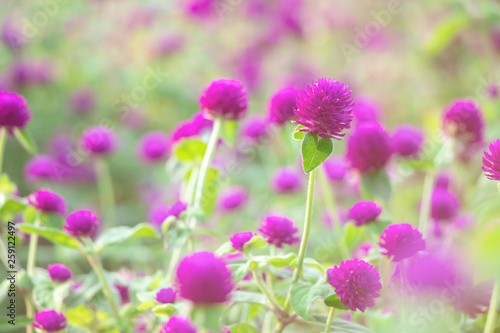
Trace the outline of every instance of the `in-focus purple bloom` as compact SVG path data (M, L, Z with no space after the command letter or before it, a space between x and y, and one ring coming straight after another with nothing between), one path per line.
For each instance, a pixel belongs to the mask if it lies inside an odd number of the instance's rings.
M106 154L112 152L115 148L116 143L116 139L114 134L108 127L102 126L95 126L87 129L83 132L81 139L81 143L83 148L92 153L98 155Z
M488 149L484 153L482 170L483 170L485 175L488 179L493 180L500 181L500 140L497 140L490 144Z
M220 118L226 120L240 120L246 115L248 99L247 92L241 83L232 79L219 79L214 81L206 88L205 88L200 97L200 104L205 114L213 118Z
M26 165L24 169L24 175L25 179L29 182L44 181L52 181L61 179L61 175L59 173L60 168L59 164L53 157L44 155L37 155L32 158Z
M53 281L62 282L64 282L72 278L72 273L70 269L64 265L59 263L55 263L57 264L52 264L48 266L48 272L50 276Z
M233 248L238 251L243 251L244 247L245 244L252 239L255 234L255 233L248 231L250 232L241 232L236 234L230 238L230 242Z
M379 245L383 250L383 254L389 257L392 257L393 262L397 262L415 255L417 252L425 250L425 242L422 237L422 235L418 230L407 223L402 223L400 224L395 224L388 226L380 237Z
M450 104L443 114L442 123L443 129L446 134L458 140L459 141L467 144L480 142L483 140L484 126L483 114L478 105L472 100L463 99L461 100L457 100Z
M376 172L385 166L389 162L392 152L389 136L381 124L374 122L365 122L356 126L352 132L348 140L346 157L352 167L362 173L371 173Z
M160 333L196 333L196 329L189 320L181 318L176 316L172 316L166 324L164 324L160 330Z
M46 213L56 213L62 215L66 215L66 206L65 202L63 198L57 194L49 190L45 189L41 189L28 196L28 203L39 210Z
M31 118L31 113L29 107L27 103L23 97L15 93L5 92L0 92L0 127L4 127L11 133L14 128L18 128L23 129Z
M141 139L139 143L138 150L139 155L143 161L148 162L155 162L160 161L164 159L168 156L170 147L169 146L169 138L165 133L161 132L151 132L144 135Z
M93 212L85 210L80 210L74 212L67 217L66 222L64 229L70 234L75 237L90 237L94 235L99 225L99 222L96 215Z
M402 157L407 157L409 158L418 156L422 149L423 140L424 140L422 131L418 128L410 125L400 125L394 129L391 139L392 148L394 153Z
M34 327L49 333L57 332L66 328L66 319L64 315L53 310L44 310L34 315L35 322L32 323L33 327Z
M376 221L378 217L382 211L381 207L375 202L371 201L361 201L356 203L349 209L348 216L349 219L353 220L356 226L360 226Z
M268 216L262 223L258 231L263 234L264 238L268 241L268 243L276 245L279 249L284 244L292 245L300 241L300 238L295 235L298 231L293 222L293 221L285 217L279 216Z
M248 118L242 125L241 132L242 136L250 143L259 143L266 139L269 134L269 130L268 123L266 120L259 116L254 116Z
M442 188L434 188L431 199L431 215L434 220L441 221L448 221L455 217L458 212L459 208L459 202L457 198L453 193L446 189Z
M176 298L176 294L174 290L171 288L161 288L157 293L155 298L157 302L164 304L174 303Z
M366 98L359 98L355 100L355 104L353 108L353 112L354 122L358 124L364 122L375 122L379 121L380 114L380 110L376 103Z
M183 258L179 264L176 273L176 283L181 297L191 301L196 304L210 304L227 302L230 293L234 287L229 269L223 259L216 257L212 252L201 251L189 255Z
M94 92L89 88L79 88L72 93L69 99L69 103L72 110L77 114L85 114L91 112L95 108L96 104L96 97Z
M340 266L335 266L327 270L327 276L329 284L333 286L343 305L349 307L353 312L358 309L363 313L366 308L375 306L375 299L380 296L379 292L382 287L380 280L380 276L373 266L366 262L361 260L354 259L341 262Z
M220 212L231 212L237 210L243 206L248 202L248 198L249 196L247 191L245 188L238 186L234 186L225 189L221 191L217 200L217 206Z
M296 101L299 90L292 87L286 87L276 92L272 97L269 104L268 109L268 118L271 123L281 126L288 122L292 120L294 116L294 109L296 106Z
M303 187L303 173L294 167L283 167L278 169L273 173L271 181L271 186L272 190L276 193L282 194L289 193L295 193L301 191Z
M347 170L346 162L344 159L340 158L328 158L328 159L324 161L322 165L325 171L327 178L331 181L338 181L342 180L346 176Z

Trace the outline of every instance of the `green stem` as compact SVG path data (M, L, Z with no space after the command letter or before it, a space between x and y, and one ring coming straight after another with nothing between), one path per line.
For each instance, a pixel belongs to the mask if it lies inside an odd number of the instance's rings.
M2 263L8 271L11 270L9 267L7 259L8 257L8 252L4 242L3 243L3 239L0 239L0 256Z
M494 288L492 293L488 312L487 317L486 325L485 326L484 333L493 333L495 330L495 325L497 313L498 305L498 300L500 292L500 278L497 278L495 282Z
M252 269L252 275L262 293L267 297L271 304L273 310L276 311L280 309L280 307L277 302L263 283L259 276L258 277L258 273L256 269Z
M98 190L99 191L101 206L102 211L105 212L107 225L112 226L116 225L115 214L115 200L112 180L110 172L105 160L101 158L98 158L95 165L96 170Z
M5 128L6 127L0 127L0 174L2 171L3 161L3 157L4 153L6 140L7 136L7 132Z
M419 222L419 228L421 231L424 239L426 238L428 229L429 220L431 209L431 204L432 192L435 175L434 171L430 169L427 173L424 181L421 204Z
M329 333L331 328L331 324L334 316L335 308L333 307L331 307L327 320L325 328L324 333Z
M28 277L32 278L36 259L36 252L38 241L38 235L36 234L31 234L30 237L29 247L28 252L27 267L26 269ZM37 212L36 215L35 219L34 226L37 227L41 224L41 217L39 212Z
M26 309L26 314L27 318L32 319L34 315L34 313L32 303L30 298L27 294L23 294L23 298L25 303ZM26 333L33 333L34 331L32 325L27 325L26 328Z

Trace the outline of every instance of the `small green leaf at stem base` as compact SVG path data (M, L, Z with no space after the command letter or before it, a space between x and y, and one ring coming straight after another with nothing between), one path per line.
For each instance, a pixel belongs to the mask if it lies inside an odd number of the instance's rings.
M324 300L325 305L336 308L336 309L347 310L350 308L348 307L343 305L338 295L334 293L326 297Z
M324 138L317 135L309 132L304 137L302 143L301 149L303 161L303 167L305 172L308 173L315 169L323 163L330 155L333 151L333 141L329 138Z

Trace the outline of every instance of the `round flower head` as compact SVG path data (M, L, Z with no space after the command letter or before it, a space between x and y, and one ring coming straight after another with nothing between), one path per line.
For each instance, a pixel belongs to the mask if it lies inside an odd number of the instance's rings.
M331 181L338 181L344 179L345 176L347 172L346 164L344 160L339 158L329 158L323 163L323 167L325 171L327 178Z
M287 193L293 193L301 191L303 186L303 176L302 172L293 167L283 167L276 170L273 175L271 181L271 186L272 190L276 193L282 194Z
M356 203L349 209L348 216L349 219L353 220L356 226L360 226L376 221L379 215L381 214L382 210L378 204L372 201L361 201Z
M175 127L171 134L170 143L174 144L183 138L186 138L196 136L203 132L206 129L211 129L213 125L213 121L205 118L201 112L195 115L191 120L184 122L180 123L179 125Z
M376 103L366 98L360 98L355 100L355 104L353 108L353 117L355 122L358 123L374 121L378 121L379 117L380 111Z
M231 278L231 273L223 259L217 257L211 252L202 251L191 254L183 258L179 264L176 273L176 283L181 297L191 301L196 304L207 304L222 303L228 300L228 296L234 287Z
M167 135L161 132L150 132L142 137L139 143L138 151L139 155L143 161L148 162L156 162L164 159L168 155L169 151L169 139Z
M31 194L28 198L28 203L39 210L46 213L56 213L62 215L66 215L66 205L63 198L57 194L49 190L45 189L41 189Z
M418 128L410 125L399 125L394 131L391 140L392 148L394 153L402 157L416 157L421 152L423 141L423 135L422 131Z
M244 247L245 244L252 239L255 234L252 232L241 232L236 234L230 238L230 242L233 248L238 251L243 251Z
M383 254L392 258L393 262L397 262L415 255L416 253L425 249L425 242L422 238L421 234L417 229L406 223L396 224L388 226L380 237L379 245L384 250Z
M184 212L187 208L187 204L184 203L180 201L179 201L175 203L174 203L168 212L168 216L173 216L177 218L181 215L180 214Z
M128 286L120 284L114 284L115 289L117 290L120 296L120 301L122 306L123 305L128 303L131 301L130 296L129 290Z
M15 93L5 92L0 92L0 127L4 127L11 133L14 128L18 128L23 129L31 118L31 114L28 105L23 97Z
M485 175L488 179L493 180L500 181L500 140L497 140L490 144L488 150L484 152L483 165L482 169Z
M294 109L296 106L296 101L299 90L292 87L287 87L277 91L272 97L268 109L268 118L271 123L281 126L293 119L294 113Z
M50 333L57 332L66 328L66 319L64 315L53 310L44 310L34 315L35 322L32 323L33 327Z
M329 284L333 286L343 305L348 307L353 311L359 310L363 313L367 307L371 307L375 305L375 299L380 296L379 292L382 287L379 274L371 264L361 260L355 259L341 262L340 266L335 266L327 270L327 276Z
M164 304L174 303L176 298L176 294L174 290L171 288L161 288L157 293L155 298L157 302Z
M441 188L435 188L432 194L431 201L431 215L433 219L440 221L447 221L455 217L459 209L459 202L455 195L449 191L445 189Z
M223 190L220 194L217 202L217 206L220 212L231 212L236 210L240 208L247 203L248 199L248 192L243 187L236 186L230 187Z
M410 259L406 267L406 276L410 285L414 288L430 291L438 289L447 289L455 283L457 277L457 273L454 267L454 260L435 253L420 253Z
M254 116L246 120L242 126L241 132L243 137L248 141L252 143L258 143L264 141L269 134L268 122L260 117Z
M448 106L443 115L442 122L443 130L447 135L465 143L475 143L483 140L484 122L482 113L478 105L474 101L464 99L462 100L456 100Z
M246 90L240 82L230 79L220 79L212 82L203 92L200 98L200 104L204 112L212 118L221 118L227 120L240 120L245 116L247 109L247 104L248 96Z
M442 172L436 176L435 185L436 188L448 189L449 186L452 179L450 174L446 173L447 172Z
M352 120L352 111L353 103L351 99L351 92L346 85L341 82L330 79L322 78L308 86L298 94L294 111L296 117L295 122L305 127L301 131L314 133L322 137L333 138L339 140L344 136L343 131L349 128Z
M80 88L72 93L69 100L69 103L73 111L77 114L83 114L87 113L91 111L95 108L96 103L95 96L94 92L90 89L86 88Z
M260 227L258 231L262 233L265 239L270 243L276 245L279 249L283 244L287 244L291 245L297 242L299 242L300 238L295 236L295 234L299 230L294 226L293 221L285 217L277 216L268 216L263 222Z
M60 176L59 171L58 162L52 157L44 155L37 155L32 158L26 165L24 169L24 175L25 179L29 182L34 182L43 180L48 181L59 180Z
M114 150L116 140L114 135L112 131L108 128L104 126L95 126L87 129L82 133L81 143L84 149L94 154L105 154L109 153Z
M172 316L166 324L164 324L160 330L160 333L196 333L196 329L191 323L189 320L180 318L176 316Z
M373 173L384 167L389 161L392 153L390 139L384 128L381 124L374 122L365 122L356 126L348 140L347 145L347 152L346 157L352 167L362 173Z
M74 212L68 216L66 220L66 224L64 228L68 233L75 237L90 237L94 235L99 225L99 222L95 214L90 211L83 210L79 210Z
M12 20L7 19L4 23L1 33L1 38L4 44L12 50L18 50L22 47L26 40L23 36L23 34L19 27L14 24Z
M53 281L62 282L64 282L72 278L72 274L71 270L64 265L62 264L57 263L48 266L48 272L50 276Z
M153 207L150 211L148 217L148 221L153 223L156 225L161 226L162 224L169 215L170 210L168 206L163 204L161 204Z

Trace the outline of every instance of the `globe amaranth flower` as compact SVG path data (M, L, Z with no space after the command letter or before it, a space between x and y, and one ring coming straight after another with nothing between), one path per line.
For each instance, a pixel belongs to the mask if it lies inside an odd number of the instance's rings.
M26 40L20 28L9 19L6 19L2 27L1 36L0 36L3 42L6 46L12 50L18 50L25 44Z
M99 155L106 154L111 152L115 149L116 143L116 139L114 134L108 127L104 126L95 126L87 129L83 132L81 139L81 143L83 148L93 154Z
M96 215L93 212L85 210L80 210L74 212L67 217L66 222L63 228L70 234L75 237L90 237L94 235L99 225L99 222Z
M271 181L271 187L274 192L279 194L292 193L300 192L303 187L303 173L294 167L283 167L278 169L273 173Z
M63 264L55 263L57 264L52 264L48 266L48 272L50 276L53 281L62 282L64 282L72 278L72 273L70 269L64 265Z
M292 245L297 242L301 239L295 235L298 231L293 222L293 221L285 217L279 216L268 216L262 223L258 231L263 234L268 243L276 245L279 249L284 244Z
M96 105L96 100L95 93L91 89L87 88L79 88L72 93L69 99L69 104L72 110L77 114L84 114L88 113L94 109Z
M500 181L500 140L497 140L490 144L488 149L484 153L482 170L483 170L485 175L488 179L493 180Z
M306 127L299 131L314 133L322 137L333 138L339 140L344 136L343 131L350 128L350 124L353 118L352 113L353 103L351 97L351 92L346 85L341 82L330 79L322 78L308 86L298 94L294 111L296 117L295 122Z
M174 303L176 298L176 294L174 290L171 288L162 288L156 293L156 297L155 298L157 302L164 304Z
M213 118L220 118L226 120L240 120L246 115L248 96L246 90L240 82L232 79L219 79L212 82L202 93L200 97L200 104L205 114Z
M244 247L244 245L254 237L255 233L251 232L240 232L231 237L230 240L231 245L235 250L239 251L243 251Z
M160 333L196 333L196 329L190 321L176 316L172 316L166 324L164 324L160 330Z
M225 189L221 191L217 200L217 207L220 212L231 212L239 209L247 203L249 196L247 191L245 188L238 186L234 186Z
M407 223L403 223L399 224L394 224L387 227L380 237L379 245L383 250L382 254L392 258L392 261L397 262L415 255L417 252L425 250L425 242L422 237L422 235L418 230Z
M213 125L213 121L204 117L203 113L201 112L196 114L189 120L181 123L175 127L171 134L170 140L171 146L183 138L187 138L195 136L201 134L204 130L211 129Z
M442 126L444 131L448 136L452 137L461 142L466 143L475 143L483 141L484 123L482 112L479 107L473 100L461 99L453 102L448 106L443 115L442 120Z
M187 204L180 201L178 201L172 205L168 212L168 216L174 216L175 218L179 218L179 217L187 208Z
M138 147L138 152L141 159L146 162L155 162L160 161L164 159L168 156L170 148L169 145L169 138L165 133L161 132L151 132L146 134L140 139Z
M28 60L30 61L21 60L13 63L10 69L10 79L13 85L20 88L31 85L31 86L47 84L51 82L54 78L53 71L53 67L51 63L46 61L42 61L36 60L37 61Z
M207 251L201 251L189 255L183 258L179 264L176 271L176 281L177 289L181 297L191 301L196 304L209 304L222 303L227 301L228 297L234 286L232 280L231 273L224 260Z
M56 213L62 215L66 215L66 206L65 202L63 198L57 194L49 190L45 189L41 189L28 196L28 203L32 206L41 211L47 213Z
M287 122L291 121L294 116L294 109L296 106L296 101L299 90L292 87L285 87L276 92L272 97L269 104L268 109L268 118L270 122L279 126L283 126Z
M148 219L148 221L153 223L156 225L161 226L163 222L167 219L169 215L170 209L167 205L161 204L153 206L149 212Z
M35 322L32 323L33 327L37 328L46 332L52 333L53 332L57 332L66 328L66 323L67 323L66 319L64 315L53 310L44 310L34 315Z
M58 180L62 177L59 172L60 168L58 163L53 157L44 155L37 155L32 158L26 165L24 168L24 175L25 179L29 182L44 181L53 181Z
M341 262L340 266L335 266L327 270L327 276L329 284L333 286L343 305L348 307L353 311L359 310L363 313L367 307L371 307L375 305L375 299L380 296L379 292L382 287L379 274L371 264L361 260L355 259Z
M343 180L347 173L347 169L345 160L341 158L329 158L324 161L322 165L326 175L329 181L338 181Z
M371 201L361 201L356 203L349 209L348 216L349 219L354 221L356 226L360 226L376 221L382 211L381 207L375 202Z
M441 188L447 190L452 180L452 178L450 174L446 172L441 172L436 176L435 185L436 188Z
M424 292L431 292L446 289L455 284L458 276L455 259L442 254L432 251L428 253L420 253L412 257L405 265L405 274L409 284L413 288Z
M353 114L354 122L357 123L376 121L379 121L380 114L380 110L376 103L368 98L361 97L355 99L355 104L353 108Z
M264 141L268 136L270 132L269 129L267 120L266 120L259 116L254 116L249 118L242 124L241 133L242 137L248 141L246 142L253 143L260 143Z
M418 156L422 149L423 140L424 140L422 131L418 128L410 125L400 125L394 129L391 139L391 143L393 151L397 156L410 158Z
M120 297L120 301L121 305L123 305L128 303L131 301L130 296L130 294L128 286L120 284L113 284L114 288L118 291Z
M31 113L29 107L27 103L23 97L15 93L5 92L0 92L0 127L4 127L11 133L14 128L23 129L31 118Z
M458 212L459 208L459 202L457 198L453 193L446 189L442 188L434 188L431 198L431 215L434 220L441 221L448 221L455 217Z
M352 167L362 173L372 173L376 172L385 166L389 162L392 152L390 140L389 136L381 124L374 122L365 122L356 126L352 132L348 140L346 157Z

